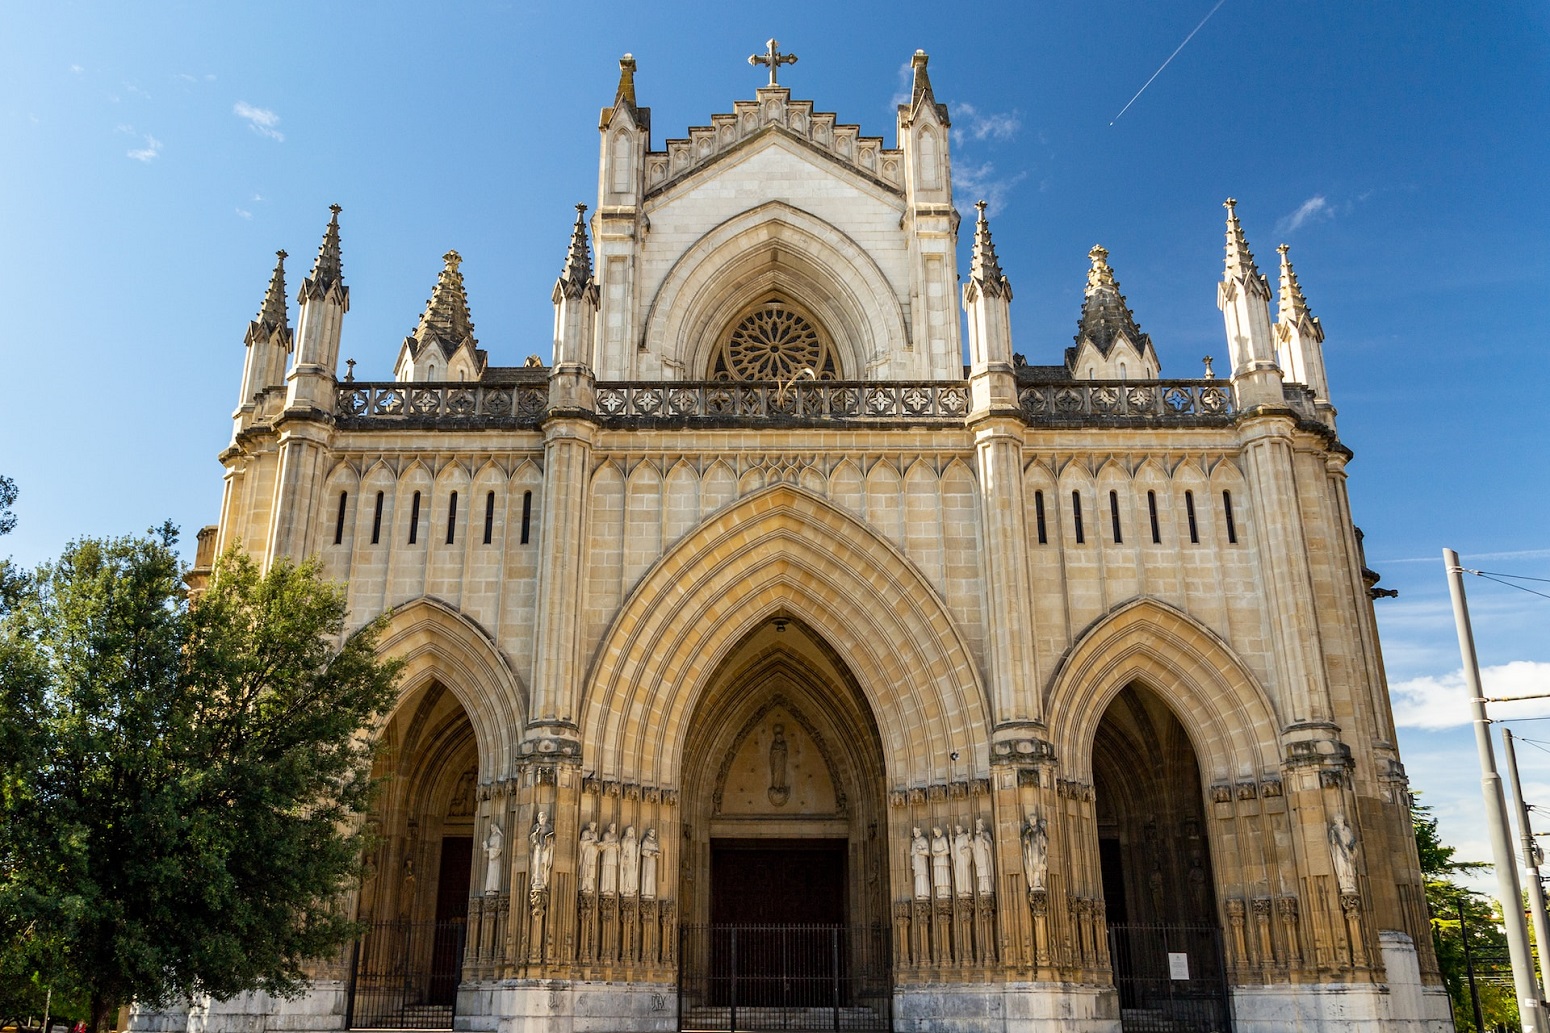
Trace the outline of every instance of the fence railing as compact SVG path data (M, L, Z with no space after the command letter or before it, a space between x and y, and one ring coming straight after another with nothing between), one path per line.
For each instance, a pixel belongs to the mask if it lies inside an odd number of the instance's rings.
M891 1030L892 996L890 937L887 927L828 925L711 925L687 925L680 927L679 1029L723 1033L746 1030Z
M596 417L606 424L667 424L706 421L725 423L802 422L869 424L962 421L970 406L969 385L963 381L867 382L804 380L793 383L726 381L603 381L595 386ZM489 385L460 383L348 382L339 384L335 415L345 427L440 426L536 428L549 411L548 384ZM1171 380L1163 381L1073 381L1019 386L1017 403L1029 425L1124 421L1229 423L1236 411L1230 383L1216 380Z
M390 921L371 924L354 946L349 985L346 1024L350 1029L452 1029L465 945L466 919L460 918L431 922Z
M1231 1033L1231 1012L1220 928L1209 925L1110 924L1108 930L1110 957L1121 1006L1121 1025L1125 1033Z

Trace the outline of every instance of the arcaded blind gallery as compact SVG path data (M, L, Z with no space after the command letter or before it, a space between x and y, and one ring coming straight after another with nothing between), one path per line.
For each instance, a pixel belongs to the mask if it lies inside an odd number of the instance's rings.
M1009 1031L1448 1029L1372 611L1373 583L1350 512L1323 335L1283 246L1275 285L1258 267L1233 201L1226 202L1222 357L1200 375L1169 379L1120 290L1124 257L1093 247L1072 344L1014 336L1012 271L999 264L985 207L954 196L947 106L937 102L922 51L891 143L792 95L789 57L770 41L746 100L657 139L628 54L598 125L598 193L555 247L553 363L516 341L478 341L457 253L451 250L412 336L350 347L397 355L393 381L359 381L339 353L349 307L347 214L335 207L311 270L291 294L282 256L245 341L219 521L201 534L196 589L216 552L235 544L264 559L316 556L348 588L352 622L389 614L383 649L407 661L400 702L381 730L375 848L348 903L367 933L296 1002L255 997L136 1017L141 1028L436 1028L564 1031L790 1029Z

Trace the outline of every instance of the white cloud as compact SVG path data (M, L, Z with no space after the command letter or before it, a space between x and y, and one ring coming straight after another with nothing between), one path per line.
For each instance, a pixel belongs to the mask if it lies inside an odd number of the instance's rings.
M955 192L961 212L967 217L974 202L981 199L987 201L989 209L994 212L1002 208L1012 188L1027 177L1027 172L1020 172L1010 176L999 176L993 163L986 162L979 165L961 163L954 168Z
M71 64L69 67L69 71L75 74L80 74L85 70L80 64Z
M237 206L235 210L236 214L240 217L247 220L251 220L253 216L252 212Z
M126 152L128 157L143 163L148 163L158 157L163 143L147 133L144 137L145 144L143 148L132 149Z
M982 113L969 103L955 103L953 107L954 133L959 141L968 140L981 141L988 140L1005 141L1013 138L1022 126L1017 111L1008 112Z
M1398 726L1434 730L1466 725L1472 720L1472 711L1461 668L1448 674L1417 677L1390 685L1395 721ZM1550 662L1520 660L1481 669L1481 681L1486 697L1517 697L1550 692ZM1550 698L1519 702L1490 704L1489 708L1492 719L1509 720L1550 716Z
M1336 211L1324 195L1318 194L1307 199L1292 213L1278 221L1276 228L1278 234L1294 232L1311 220L1332 218Z
M285 139L283 135L276 127L281 120L277 113L271 110L252 106L239 100L234 106L233 111L237 116L247 121L250 129L259 134L281 142Z

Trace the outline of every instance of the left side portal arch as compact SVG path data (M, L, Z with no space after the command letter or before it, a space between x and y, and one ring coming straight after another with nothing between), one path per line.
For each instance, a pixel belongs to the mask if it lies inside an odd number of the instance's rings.
M939 595L899 551L849 516L803 489L778 484L724 510L691 533L649 571L623 607L598 651L584 694L581 722L591 767L606 778L663 786L678 785L690 718L707 685L728 654L759 625L780 616L795 618L821 635L852 674L877 721L891 785L900 787L947 780L954 768L986 770L990 717L978 668Z

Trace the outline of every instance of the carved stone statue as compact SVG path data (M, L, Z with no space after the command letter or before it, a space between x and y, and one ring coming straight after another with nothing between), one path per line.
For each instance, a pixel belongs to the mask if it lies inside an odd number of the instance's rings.
M468 816L474 814L474 792L478 769L470 768L461 775L452 795L451 801L447 812L449 817Z
M918 900L927 900L931 898L930 865L930 844L920 828L913 827L910 845L910 856L914 887L914 897Z
M783 806L789 799L790 793L787 767L788 747L784 734L784 726L778 723L773 726L773 736L769 751L769 770L770 784L768 790L768 798L774 806Z
M661 851L655 828L648 828L640 846L641 867L640 884L640 895L643 900L654 900L657 895L657 879L658 861Z
M993 857L993 842L990 832L985 828L984 819L976 819L972 845L973 860L977 884L977 891L982 897L993 893L994 880Z
M1345 895L1353 895L1358 892L1356 865L1357 840L1355 831L1342 813L1330 822L1328 828L1328 836L1333 864L1340 892Z
M529 836L531 851L531 864L530 887L534 892L547 889L553 861L553 850L554 830L545 811L539 811Z
M595 893L597 888L597 869L599 857L598 834L597 822L593 821L588 823L580 834L578 879L580 892L590 894Z
M406 918L410 916L415 904L417 879L412 857L406 857L403 865L400 889L401 913Z
M600 892L606 895L617 894L620 847L619 837L616 823L610 823L602 835L601 844L601 881Z
M956 894L961 897L971 896L973 892L970 870L972 853L971 836L963 825L955 825L951 843L953 866L953 874Z
M484 893L489 894L499 893L501 885L501 862L504 846L504 835L500 822L492 821L483 846L487 857L487 863L484 886Z
M940 827L933 827L930 848L932 863L932 876L934 895L937 899L951 898L951 881L950 848L949 840Z
M635 829L633 825L626 827L621 846L620 891L622 896L631 897L638 895L640 874L640 850L638 837Z
M1048 864L1048 839L1047 820L1035 812L1029 816L1022 835L1023 864L1025 879L1030 890L1043 890Z

